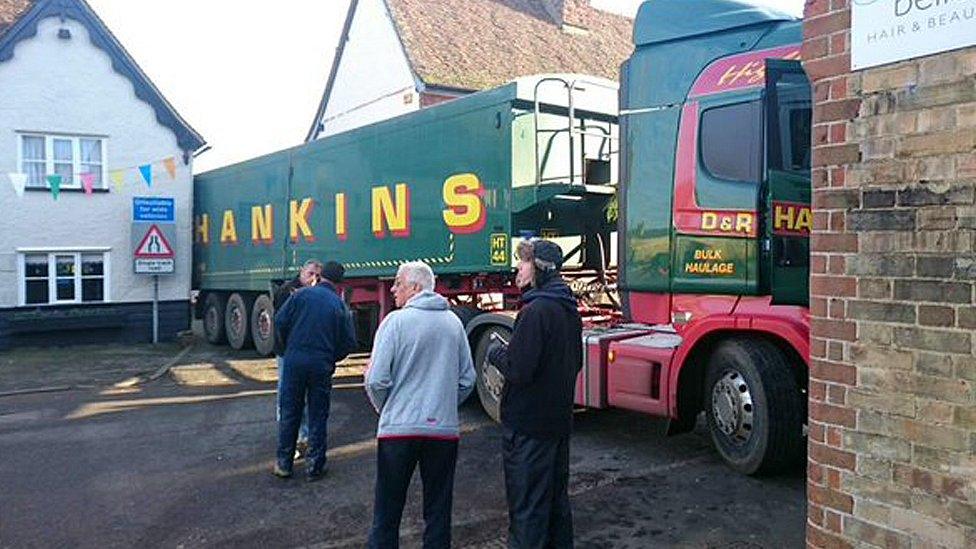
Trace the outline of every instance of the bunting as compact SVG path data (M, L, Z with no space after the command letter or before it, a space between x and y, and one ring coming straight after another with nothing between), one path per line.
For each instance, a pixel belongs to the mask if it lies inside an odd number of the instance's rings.
M28 177L27 174L19 173L15 173L7 173L16 194L18 198L22 198L24 194Z
M156 183L163 181L174 181L180 168L175 157L171 156L159 160L126 168L108 170L106 186L109 182L117 193L124 190L127 184L135 184L139 179L150 188ZM9 172L7 175L18 198L22 198L27 187L28 177L27 173ZM45 175L45 179L55 200L59 197L61 189L66 183L61 175L57 174ZM97 176L91 173L82 173L78 175L84 193L88 196L94 195Z
M62 181L62 174L53 174L46 177L49 186L54 200L58 200L61 185Z
M94 182L95 178L95 174L91 173L81 173L80 177L85 194L89 196L93 194Z

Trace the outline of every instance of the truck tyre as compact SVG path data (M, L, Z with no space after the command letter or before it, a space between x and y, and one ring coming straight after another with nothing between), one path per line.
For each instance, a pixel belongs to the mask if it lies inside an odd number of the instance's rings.
M780 472L798 463L805 446L802 430L804 421L802 396L791 371L792 367L784 353L770 342L756 338L739 338L725 341L717 346L710 358L706 375L703 405L712 440L723 459L736 471L749 475L759 475Z
M452 306L451 309L461 321L463 326L467 327L468 323L477 316L485 312L476 307L468 305L463 305L461 306Z
M274 311L272 299L268 294L261 294L255 299L250 316L250 330L256 351L263 356L269 356L273 353L275 340L274 325Z
M234 350L239 350L251 345L253 342L251 337L250 322L250 314L254 300L252 297L245 296L238 293L232 293L227 302L225 314L225 330L228 343Z
M219 345L226 342L226 335L224 321L226 303L226 299L221 293L208 293L204 302L203 319L203 325L206 338L208 342L215 345Z
M491 342L491 334L496 333L508 341L511 337L511 330L501 326L490 326L481 333L475 349L474 360L477 379L476 383L479 399L486 413L496 422L500 422L500 403L504 381L500 373L487 361L488 353Z

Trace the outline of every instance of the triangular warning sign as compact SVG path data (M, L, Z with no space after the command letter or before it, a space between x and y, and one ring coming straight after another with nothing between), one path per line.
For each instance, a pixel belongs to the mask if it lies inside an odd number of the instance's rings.
M173 249L157 225L153 224L149 229L136 249L134 255L137 258L150 259L173 258L174 254Z

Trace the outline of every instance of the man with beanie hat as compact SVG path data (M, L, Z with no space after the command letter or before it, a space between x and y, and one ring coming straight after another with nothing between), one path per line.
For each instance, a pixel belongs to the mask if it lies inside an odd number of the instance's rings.
M516 251L519 261L515 283L523 290L521 309L516 319L511 340L507 346L497 343L490 349L489 360L503 374L505 381L501 402L501 418L503 426L503 458L509 514L509 546L514 548L571 547L573 543L572 516L568 493L569 447L575 381L582 362L582 325L575 298L559 272L563 259L562 251L557 244L540 238L520 242Z

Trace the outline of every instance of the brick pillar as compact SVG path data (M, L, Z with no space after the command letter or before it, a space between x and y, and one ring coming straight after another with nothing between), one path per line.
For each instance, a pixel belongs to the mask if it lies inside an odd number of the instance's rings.
M848 0L806 0L803 59L814 87L813 172L814 230L811 245L811 353L807 540L810 547L852 547L870 544L882 547L976 547L976 358L974 352L976 309L974 302L976 219L976 47L851 73L850 69Z

